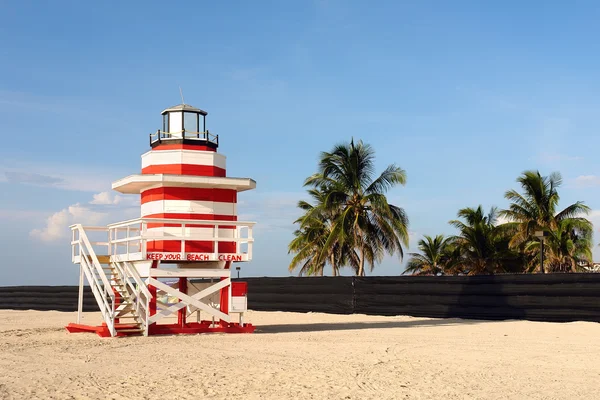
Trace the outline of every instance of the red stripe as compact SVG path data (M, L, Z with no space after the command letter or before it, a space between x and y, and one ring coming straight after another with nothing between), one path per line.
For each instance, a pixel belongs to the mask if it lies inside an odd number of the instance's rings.
M181 241L147 241L147 252L181 252ZM186 241L185 246L185 252L210 253L214 252L214 243L211 241ZM219 242L219 253L236 253L236 246L235 242Z
M226 177L226 170L222 168L214 166L204 165L182 164L167 164L163 165L151 165L142 169L142 174L164 174L187 175L201 176Z
M143 218L172 219L195 220L212 220L233 221L237 221L237 216L228 215L208 214L198 214L176 213L157 213L143 216Z
M207 146L201 145L178 144L161 144L156 147L152 148L152 151L170 150L177 149L189 150L206 151L216 152L216 149Z
M153 201L166 200L177 200L200 201L212 201L228 203L237 203L237 194L236 190L230 189L195 188L162 187L143 191L141 195L141 204Z
M181 228L181 223L170 223L167 222L163 223L149 223L147 224L147 228L174 227ZM214 225L198 224L192 225L188 225L190 224L186 223L186 228L214 228ZM232 229L232 230L236 228L235 226L227 225L228 226L223 225L223 226L219 225L219 229Z

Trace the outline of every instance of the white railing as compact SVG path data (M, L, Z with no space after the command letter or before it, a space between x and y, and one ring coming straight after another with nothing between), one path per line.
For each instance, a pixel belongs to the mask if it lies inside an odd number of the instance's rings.
M114 324L115 306L115 295L112 287L93 248L92 243L99 245L109 244L104 242L90 242L84 229L81 224L71 226L72 234L72 255L73 261L79 263L89 283L92 292L97 302L106 324L112 336L117 335ZM92 230L99 230L102 228L91 227Z
M142 260L148 258L148 242L159 241L180 241L180 247L175 260L186 260L188 255L185 249L186 242L192 241L213 242L213 253L207 253L208 260L219 260L219 242L236 242L236 253L243 256L240 261L248 261L252 259L253 241L252 230L255 223L251 222L211 220L168 219L159 218L141 218L108 225L108 254L116 261L125 261ZM212 234L195 234L193 229L199 226L206 227L212 230ZM224 237L221 232L224 228L233 233ZM159 226L149 228L150 223ZM247 249L243 252L242 245L246 245Z
M108 249L109 245L108 236L108 227L92 226L83 226L80 224L77 224L70 226L72 233L72 263L80 263L81 252L80 237L79 233L83 232L87 240L90 245L90 248L92 251L94 246L99 246ZM105 241L93 241L88 238L86 232L103 232L106 239ZM102 254L109 254L103 251Z

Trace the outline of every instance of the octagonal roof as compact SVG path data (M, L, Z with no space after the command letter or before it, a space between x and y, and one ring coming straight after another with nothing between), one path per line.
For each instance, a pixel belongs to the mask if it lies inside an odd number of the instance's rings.
M180 105L173 106L166 109L161 112L161 116L169 112L184 111L193 112L198 113L205 116L207 115L207 112L203 110L199 109L187 104L178 104Z

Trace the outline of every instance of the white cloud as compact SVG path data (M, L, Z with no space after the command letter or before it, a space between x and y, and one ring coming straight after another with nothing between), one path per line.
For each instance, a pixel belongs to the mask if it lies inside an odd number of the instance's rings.
M116 194L113 192L104 191L93 195L93 199L89 204L100 205L117 205L121 204L134 205L138 204L139 199L133 196L124 196Z
M600 186L600 178L599 176L591 175L581 175L574 179L574 186L577 187L582 188L589 187Z
M301 211L297 206L298 201L302 199L307 199L306 193L284 192L268 192L264 193L250 193L242 195L246 198L238 200L238 206L239 220L257 222L254 231L256 233L261 233L279 231L286 231L291 232L297 227L292 223L301 215Z
M542 152L536 157L537 161L545 163L553 163L562 162L575 161L579 161L583 160L583 157L579 156L570 155L553 152Z
M28 220L28 221L41 219L47 216L49 212L38 210L16 210L0 209L0 220L5 221L19 221Z
M86 204L77 203L69 206L47 217L44 228L33 229L30 233L30 237L47 242L62 240L66 239L69 235L69 226L75 224L79 224L91 226L103 226L109 223L124 220L131 219L139 216L139 206L136 199L113 194L109 192L102 192L93 195L93 200Z
M88 208L77 203L51 215L46 221L46 226L41 229L35 229L30 232L30 236L42 241L49 242L68 238L68 227L73 224L77 223L81 223L85 225L97 225L106 217L105 213L95 212Z
M587 219L591 221L594 226L594 230L597 232L600 232L600 210L593 210L587 215Z
M104 168L102 169L93 167L83 168L80 166L64 165L39 164L28 162L24 162L17 159L4 159L0 161L0 182L6 182L14 184L21 184L75 191L90 192L101 192L111 188L111 184L115 176L126 175L121 171L108 171Z
M36 173L32 173L23 171L5 171L4 175L7 182L13 183L17 183L30 184L44 187L51 186L59 185L63 182L63 178L54 177L46 175Z

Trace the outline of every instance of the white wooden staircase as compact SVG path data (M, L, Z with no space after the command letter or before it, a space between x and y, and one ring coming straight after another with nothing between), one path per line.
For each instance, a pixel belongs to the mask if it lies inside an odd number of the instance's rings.
M109 263L102 267L110 278L112 288L119 297L119 301L114 313L115 327L116 334L133 335L142 335L145 329L144 325L145 307L140 307L137 301L139 294L135 292L135 286L132 288L131 282L123 271L125 263ZM140 311L144 312L140 316Z
M104 321L105 328L111 336L147 335L147 323L146 319L148 304L151 294L132 263L127 261L113 262L109 255L96 255L94 248L82 226L76 226L73 230L77 232L72 244L78 245L79 253L73 256L74 262L78 262L80 266L80 285L78 315L77 324L81 324L81 317L83 293L83 281L85 277L97 302ZM97 245L102 245L105 243L93 243Z

